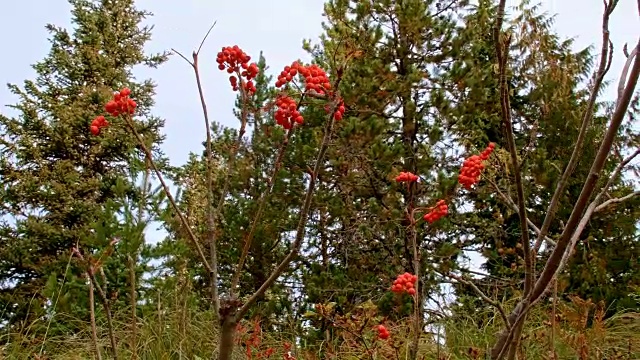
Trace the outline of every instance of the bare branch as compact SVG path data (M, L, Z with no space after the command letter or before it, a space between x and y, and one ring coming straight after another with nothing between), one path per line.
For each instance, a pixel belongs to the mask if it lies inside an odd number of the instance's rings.
M217 21L214 22L203 37L197 50L192 53L192 62L181 53L173 49L171 50L177 54L190 64L194 72L205 124L206 142L206 152L207 210L207 239L210 249L209 260L210 288L213 305L214 314L219 315L220 303L218 287L218 262L216 232L216 218L220 213L224 203L229 184L229 170L234 166L236 153L244 133L246 122L246 116L243 117L237 141L232 151L225 176L225 180L222 193L217 207L214 208L214 204L213 195L214 191L213 178L213 158L211 128L210 122L199 71L199 54L207 38L215 26ZM245 95L244 89L240 89L243 100ZM243 114L247 113L243 108Z
M261 195L258 201L258 207L254 215L250 230L245 239L242 251L234 274L232 278L230 290L233 296L237 290L240 276L254 236L265 205L271 193L277 175L281 167L283 158L289 143L289 140L295 129L295 127L288 130L278 152L271 175L267 181L267 188Z
M579 224L585 220L582 215L595 188L598 179L613 145L613 141L623 120L633 95L640 71L640 63L637 56L626 87L622 95L617 102L615 110L584 185L558 242L531 291L527 293L508 317L513 320L512 328L502 332L491 350L492 359L501 359L507 351L509 359L515 358L517 345L521 335L524 322L531 306L538 301L547 290L557 271L568 247L575 236ZM613 0L609 2L605 2L605 10L603 16L603 41L601 59L598 73L596 74L594 87L592 91L575 148L570 161L557 186L549 206L538 240L542 239L547 233L558 206L560 196L567 184L568 180L576 165L586 136L586 130L591 120L596 97L604 75L610 65L610 58L607 53L610 47L608 24L610 15L618 1ZM498 41L499 29L494 29L494 35ZM496 51L500 56L500 50Z
M146 145L143 139L136 129L132 119L128 116L126 116L125 121L127 125L133 133L146 156L150 166L161 184L166 195L174 210L177 214L182 225L185 229L197 252L205 268L211 273L211 267L197 238L183 213L178 206L162 174L158 169L151 153L149 149Z
M607 192L612 183L619 175L623 168L637 156L640 154L640 149L637 150L619 163L610 176L607 182L589 205L587 208L571 238L570 243L564 253L557 270L555 271L556 276L564 270L580 238L580 237L586 226L591 219L592 215L599 211L603 210L607 206L616 203L621 202L640 194L640 192L636 192L628 195L622 198L611 199L599 205L602 198Z
M529 237L527 212L525 202L524 187L522 181L522 176L514 137L511 110L509 91L507 81L507 71L508 49L510 41L510 37L502 41L500 37L501 28L504 16L505 0L501 0L499 5L498 14L494 30L494 38L499 69L500 96L502 120L505 130L506 138L511 159L511 167L513 168L518 204L518 213L520 220L521 239L524 251L525 271L525 284L524 289L525 297L531 290L534 282L533 275L534 277L533 263Z
M625 63L623 67L622 74L619 80L618 89L618 95L619 99L621 97L624 90L629 68L630 67L635 56L637 56L638 50L636 46L628 56Z
M181 53L173 48L172 47L171 51L176 54L178 55L188 63L190 64L188 65L194 66L194 63Z
M640 191L636 191L619 198L613 198L606 201L601 204L594 209L594 214L603 210L607 207L611 205L623 202L632 198L640 195Z
M556 247L547 262L531 294L529 299L532 303L538 300L548 287L573 236L587 206L587 203L594 191L598 179L610 152L619 128L624 119L640 75L640 57L636 57L629 78L628 82L622 97L618 99L616 108L613 114L609 125L593 163L590 171L559 241ZM640 47L640 39L638 43L636 47Z
M535 243L534 248L539 249L543 240L544 236L546 236L553 221L562 196L570 178L582 155L582 151L586 137L587 131L591 123L596 100L603 82L605 76L610 66L611 60L610 50L612 49L610 41L609 22L610 16L616 5L616 1L605 2L605 7L602 20L602 44L599 64L597 72L594 75L594 82L587 105L582 118L582 123L579 134L576 140L571 157L558 183L548 206L546 215Z
M216 230L216 214L213 206L214 204L213 195L214 191L213 178L213 158L211 128L208 111L200 78L198 56L200 48L198 51L193 53L193 58L192 67L195 77L205 124L206 144L206 170L207 192L206 196L207 204L207 238L210 249L209 259L210 267L210 288L213 305L214 314L219 314L220 303L218 291L218 268L217 253ZM223 192L221 200L227 195ZM204 41L209 33L205 36L201 45ZM209 31L214 27L212 26Z
M296 231L296 236L290 251L285 257L277 266L257 291L255 291L236 313L236 318L240 318L249 311L252 305L256 302L287 268L293 259L297 256L304 237L306 225L316 184L318 174L323 163L325 154L328 148L330 141L334 123L333 116L338 105L336 100L334 100L329 113L324 135L311 176L301 211ZM338 78L333 88L337 89L341 79Z

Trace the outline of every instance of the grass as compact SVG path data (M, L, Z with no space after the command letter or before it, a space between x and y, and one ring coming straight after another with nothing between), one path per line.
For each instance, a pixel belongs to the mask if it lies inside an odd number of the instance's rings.
M640 352L640 313L624 312L604 319L604 306L573 298L571 302L558 304L556 311L556 320L552 321L552 307L539 307L529 316L522 343L520 359L609 359L626 360L637 359ZM210 359L216 348L217 333L214 329L211 312L198 312L183 308L168 308L145 314L139 320L137 351L139 359ZM89 323L85 320L66 318L68 322L85 329L79 332L50 335L42 339L47 323L33 323L16 333L3 334L1 338L0 359L82 360L95 358ZM441 325L446 335L444 344L438 344L429 336L424 335L420 349L420 357L426 359L484 359L497 333L502 326L501 317L489 310L485 312L446 320ZM309 360L322 359L405 359L406 347L404 340L409 338L407 324L402 323L389 326L392 334L390 341L376 340L375 332L367 330L358 336L337 330L331 343L325 342L308 350L291 349L295 358ZM256 359L257 353L273 347L272 359L283 359L286 340L281 333L261 333L257 344L252 349L251 356L247 356L245 346L237 346L235 360ZM119 359L131 359L130 334L127 311L114 314L118 346ZM99 344L103 359L109 359L109 343L105 321L98 321ZM478 325L478 318L488 319L484 325ZM252 329L252 323L245 323L243 328ZM246 332L241 343L245 341L252 333Z

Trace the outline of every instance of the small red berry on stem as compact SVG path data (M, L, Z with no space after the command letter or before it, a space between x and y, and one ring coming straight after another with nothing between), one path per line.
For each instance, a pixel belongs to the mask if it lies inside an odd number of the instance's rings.
M287 96L281 96L276 99L277 108L275 115L276 122L283 127L288 130L295 124L301 124L304 122L304 118L297 109L297 105L295 101L291 98Z
M448 206L445 201L446 200L439 200L434 207L430 209L428 213L424 215L423 219L428 222L432 223L447 215L448 213Z
M285 66L284 70L279 74L275 85L278 89L293 81L294 77L300 74L304 79L305 86L304 89L305 92L314 92L320 95L324 95L332 89L332 87L326 72L316 64L314 64L307 66L302 65L300 62L296 61L289 66Z
M114 93L113 97L105 106L105 111L111 115L111 116L116 117L122 114L128 114L132 115L135 111L137 104L135 101L129 98L131 91L129 88L124 88L120 91Z
M289 66L285 66L283 71L279 75L275 84L276 88L280 88L293 81L294 77L299 73L300 69L305 67L299 62L295 61Z
M98 116L91 121L90 129L91 133L95 136L99 135L101 128L105 127L109 125L108 121L106 120L104 116Z
M338 105L338 106L334 114L334 120L338 121L342 120L345 110L344 102L341 98Z

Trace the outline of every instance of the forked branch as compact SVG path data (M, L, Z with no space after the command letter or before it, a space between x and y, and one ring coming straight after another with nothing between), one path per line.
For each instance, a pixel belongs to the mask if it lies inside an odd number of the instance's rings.
M236 318L240 318L246 314L251 307L273 284L277 279L288 267L291 262L298 254L304 238L306 226L317 181L317 177L324 162L324 157L329 146L333 130L334 121L333 117L338 106L337 98L338 94L331 104L322 142L310 178L296 229L296 236L289 252L285 257L277 266L261 286L249 298L236 313ZM337 89L341 79L338 78L333 88Z
M268 178L265 191L261 195L258 200L258 206L256 212L253 216L253 220L249 232L245 238L243 247L231 284L231 298L236 295L238 285L242 270L250 249L259 221L261 220L263 211L266 203L272 191L277 175L281 168L282 163L290 138L296 128L294 127L288 130L282 143L279 148L274 165L271 176Z

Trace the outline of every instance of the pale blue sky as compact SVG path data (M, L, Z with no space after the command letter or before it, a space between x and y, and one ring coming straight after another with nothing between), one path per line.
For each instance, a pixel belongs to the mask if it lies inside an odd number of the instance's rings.
M277 71L297 58L308 59L308 55L301 49L302 39L317 39L320 32L324 0L245 0L236 2L195 0L172 1L168 0L139 0L136 5L155 14L148 22L155 25L154 38L146 48L150 51L160 51L174 48L188 55L197 47L202 37L214 20L218 22L201 54L201 68L204 86L212 119L234 127L236 121L231 112L235 96L229 89L227 75L217 70L214 56L222 46L237 44L255 58L263 50L271 72ZM6 113L5 105L16 101L4 87L7 82L21 84L24 79L33 78L34 73L30 65L42 59L50 51L44 24L49 23L69 27L69 6L66 0L22 0L18 1L4 1L0 15L0 47L3 51L3 59L0 68L0 104ZM168 63L158 69L138 72L139 77L152 77L158 85L155 114L166 119L164 151L170 156L174 165L183 164L191 151L199 151L205 135L202 117L191 68L182 60L174 56ZM551 13L557 13L556 29L563 37L577 37L576 49L593 44L600 46L602 0L542 0L543 8ZM636 0L620 0L610 26L615 49L615 57L609 78L617 78L624 60L621 51L623 42L636 43L640 27ZM509 0L510 5L520 1ZM610 88L608 94L615 94ZM161 236L154 233L151 237Z

